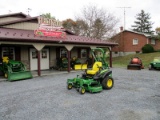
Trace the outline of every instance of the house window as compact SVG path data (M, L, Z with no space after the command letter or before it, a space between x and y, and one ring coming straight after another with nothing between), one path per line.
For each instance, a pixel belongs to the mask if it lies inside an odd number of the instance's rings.
M68 55L67 54L67 50L65 48L61 48L60 51L60 57L65 57L66 59Z
M15 58L15 51L13 47L2 47L2 59L4 57L8 57L10 59L14 60Z
M138 39L133 39L133 45L137 45L138 43Z
M151 39L151 44L155 45L155 39Z
M85 49L81 49L81 58L87 58L87 50Z

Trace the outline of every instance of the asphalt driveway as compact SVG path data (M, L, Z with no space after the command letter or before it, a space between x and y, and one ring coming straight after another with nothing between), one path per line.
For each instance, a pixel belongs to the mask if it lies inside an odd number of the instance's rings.
M94 94L89 93L85 93L84 95L79 94L75 89L67 90L66 85L67 78L74 78L77 74L81 75L81 71L74 73L69 73L58 75L52 75L48 76L38 77L31 79L20 81L13 82L3 81L0 82L0 120L160 120L160 71L150 71L146 69L142 70L128 70L125 68L112 68L113 76L115 83L114 87L110 90L103 90L102 92Z

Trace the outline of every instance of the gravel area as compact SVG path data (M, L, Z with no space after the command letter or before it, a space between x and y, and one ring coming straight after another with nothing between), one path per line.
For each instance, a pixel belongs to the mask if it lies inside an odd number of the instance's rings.
M146 69L140 70L128 70L125 68L111 68L113 73L114 83L115 81L114 87L110 90L104 90L99 93L86 93L82 95L75 90L77 89L67 90L66 86L66 82L68 78L74 78L77 74L81 75L81 71L74 73L69 73L58 75L54 75L38 77L31 79L20 81L13 82L3 81L0 82L0 120L160 120L160 71L150 71Z

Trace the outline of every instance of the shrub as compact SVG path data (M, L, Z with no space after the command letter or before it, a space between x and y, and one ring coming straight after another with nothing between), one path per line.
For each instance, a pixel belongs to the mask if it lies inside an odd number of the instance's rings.
M142 53L149 53L154 52L154 49L152 45L151 44L147 44L143 46L142 49Z

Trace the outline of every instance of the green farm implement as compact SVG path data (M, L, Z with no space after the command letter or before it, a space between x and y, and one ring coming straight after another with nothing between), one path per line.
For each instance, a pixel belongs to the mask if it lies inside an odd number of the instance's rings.
M73 87L77 89L81 94L83 94L87 91L93 93L100 92L104 89L111 89L113 87L114 83L114 81L112 77L112 72L109 68L107 62L106 64L104 55L99 58L99 57L95 55L97 50L103 54L105 54L104 50L99 48L95 48L97 49L92 49L92 52L91 52L95 60L95 62L92 68L93 69L88 69L81 75L83 76L76 75L78 76L72 79L68 79L67 82L67 87L69 90L73 88Z
M158 69L160 69L160 57L155 57L153 61L151 62L150 62L149 66L149 70Z
M27 71L23 63L19 61L11 60L8 59L8 57L3 57L3 61L1 65L0 64L0 69L4 74L5 77L10 81L12 81L19 80L32 78L32 75L30 71Z

